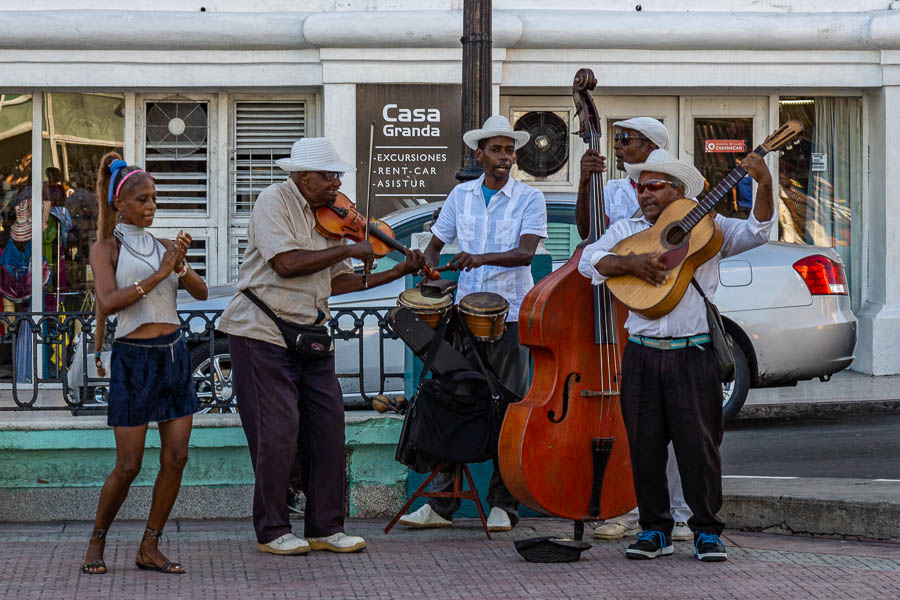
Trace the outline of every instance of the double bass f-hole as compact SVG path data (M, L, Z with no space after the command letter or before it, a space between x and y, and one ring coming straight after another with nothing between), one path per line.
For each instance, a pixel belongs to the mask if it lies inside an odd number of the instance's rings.
M576 372L571 372L566 378L564 383L563 396L562 414L557 418L554 410L549 410L547 414L549 420L553 423L561 423L566 418L568 411L571 386L570 381L573 377L576 384L581 381L581 376Z

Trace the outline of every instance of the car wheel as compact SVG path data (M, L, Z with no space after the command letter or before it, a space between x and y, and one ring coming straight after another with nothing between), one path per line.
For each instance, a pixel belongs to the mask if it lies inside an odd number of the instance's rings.
M237 407L236 398L232 381L230 353L227 338L215 338L212 361L210 356L208 343L201 343L195 346L191 352L192 375L200 407L198 413L221 412L237 413Z
M726 423L737 415L745 403L750 387L750 374L748 361L742 347L727 333L732 342L735 367L735 377L731 382L723 383L723 418Z

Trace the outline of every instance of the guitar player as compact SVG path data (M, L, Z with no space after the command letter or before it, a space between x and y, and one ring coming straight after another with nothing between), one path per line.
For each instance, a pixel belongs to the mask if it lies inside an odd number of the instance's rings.
M720 444L723 436L722 393L718 360L710 347L704 300L691 285L675 308L661 318L650 320L630 311L625 326L629 334L622 362L621 404L629 442L642 532L626 551L627 558L648 559L673 553L671 538L674 522L669 513L669 496L666 484L667 443L672 442L682 480L685 500L694 515L687 521L694 535L694 555L701 561L725 561L728 555L719 537L725 524L715 517L722 504ZM665 283L666 271L657 253L617 256L609 251L621 240L651 227L669 204L680 198L694 198L703 190L704 178L694 166L678 160L665 150L655 149L643 163L625 164L626 171L635 183L642 215L614 222L604 235L584 249L578 270L596 286L612 276L631 274L653 285ZM718 282L718 260L766 243L775 220L771 176L761 156L751 153L739 163L758 183L757 199L748 220L714 216L725 237L720 252L697 268L694 277L712 301Z

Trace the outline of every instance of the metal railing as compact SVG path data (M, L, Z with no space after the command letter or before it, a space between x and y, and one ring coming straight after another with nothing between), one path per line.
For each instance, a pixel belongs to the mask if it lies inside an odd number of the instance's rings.
M94 362L94 314L86 312L0 312L0 411L71 410L74 414L105 410L109 377L97 377ZM370 408L374 395L402 393L403 369L403 344L387 324L386 315L394 307L336 308L329 324L334 338L337 375L344 391L345 408ZM236 412L236 400L231 379L231 366L225 335L214 328L222 311L178 311L182 329L191 354L193 377L202 412ZM108 362L108 351L115 332L115 319L108 320L104 359ZM6 390L11 392L12 404L3 400ZM394 368L385 368L388 358Z

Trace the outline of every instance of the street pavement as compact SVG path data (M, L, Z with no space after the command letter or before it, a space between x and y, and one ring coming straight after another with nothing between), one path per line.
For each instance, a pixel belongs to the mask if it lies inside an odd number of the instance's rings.
M187 574L179 576L137 570L133 562L143 522L116 522L108 537L106 559L111 571L105 575L82 575L79 568L91 524L87 523L0 524L0 597L19 600L43 598L204 598L227 599L330 598L513 598L696 599L702 598L807 599L895 599L900 597L900 543L872 542L727 531L723 538L730 556L726 563L702 563L693 558L690 542L675 542L676 554L650 561L634 561L624 558L625 541L595 541L578 562L565 564L530 564L516 554L512 540L543 535L571 536L571 524L557 519L524 519L513 532L496 534L488 542L476 519L459 520L452 529L412 530L396 527L388 536L381 532L387 520L348 520L346 531L367 537L368 550L347 556L318 551L307 556L284 557L258 553L249 520L170 521L161 549L184 564Z

